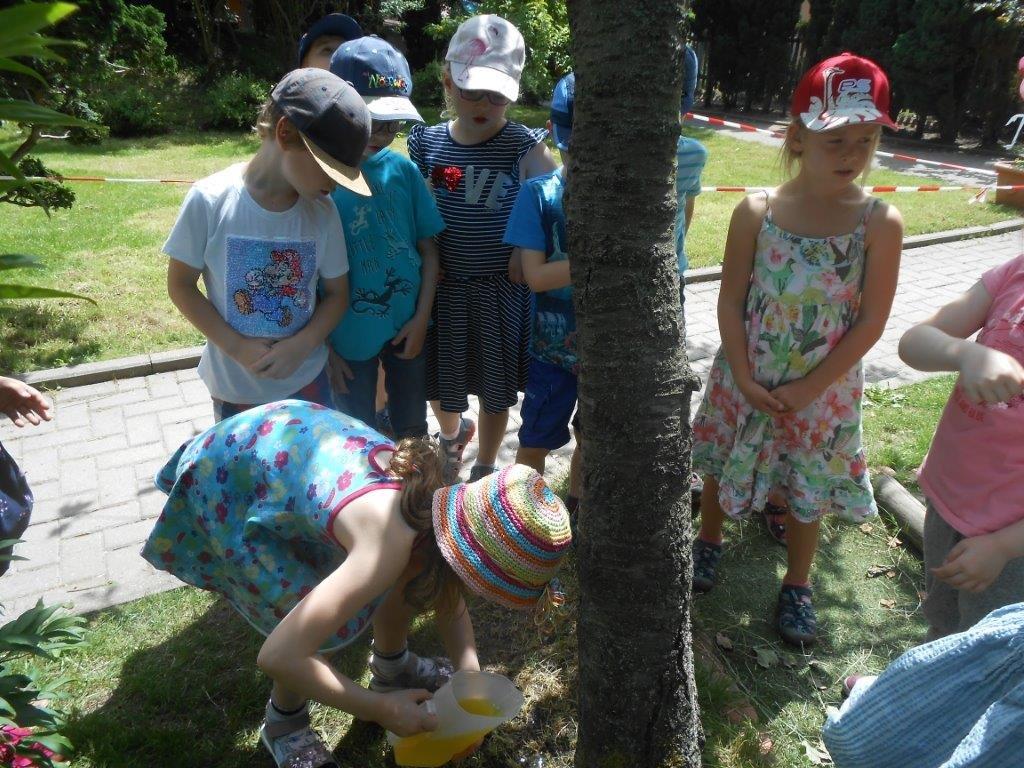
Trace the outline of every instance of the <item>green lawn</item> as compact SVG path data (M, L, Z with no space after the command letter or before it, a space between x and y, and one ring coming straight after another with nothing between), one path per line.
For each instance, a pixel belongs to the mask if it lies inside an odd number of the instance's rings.
M877 672L924 636L918 594L922 579L921 563L900 546L893 545L886 525L877 520L859 527L836 523L825 524L814 576L823 639L805 656L780 643L771 627L771 610L784 565L784 551L768 538L758 521L730 527L719 587L695 601L693 619L699 648L697 676L706 745L703 763L710 768L756 768L810 766L805 749L817 746L826 706L839 704L841 677L853 672ZM188 587L101 612L90 618L91 643L86 650L66 656L47 670L71 678L68 734L79 750L74 764L80 768L139 765L161 768L179 766L185 748L191 764L236 768L269 764L255 738L268 686L253 664L261 641L223 600ZM542 755L546 768L570 768L576 733L576 669L575 614L578 591L571 555L561 575L567 598L566 610L548 633L542 635L532 622L485 603L472 608L480 653L488 669L511 676L527 697L522 716L491 736L479 754L463 764L470 768L540 765L533 760ZM906 470L921 461L953 378L943 377L881 396L873 390L866 413L866 442L872 467L893 463ZM319 707L314 720L345 765L385 768L392 765L381 729ZM334 660L342 671L365 683L368 646L362 643ZM416 625L410 642L419 653L439 653L442 648L428 621ZM752 704L758 720L731 723L729 714ZM714 649L715 638L733 645L730 651ZM877 566L886 566L877 578L866 575Z
M158 252L173 223L187 186L182 184L146 185L71 183L78 199L72 210L57 211L49 218L39 210L0 205L0 251L36 254L44 259L47 269L11 271L3 276L13 281L72 290L95 298L97 307L77 302L4 302L0 307L0 371L20 372L200 344L201 337L177 312L165 294L165 258ZM98 146L78 147L60 142L43 142L35 153L51 168L63 174L137 178L198 179L252 154L258 143L252 135L205 133L180 133L156 138L107 141ZM774 184L779 181L775 151L762 145L731 139L705 129L686 130L706 143L711 157L703 179L706 185ZM900 195L897 200L907 222L908 234L990 223L1013 216L1010 210L993 204L967 205L968 193ZM738 195L712 192L700 197L688 244L691 267L719 263L730 214ZM875 183L920 184L924 180L879 170L870 180ZM513 116L531 125L542 125L547 115L538 108L516 108ZM0 133L0 147L10 150L15 143ZM424 112L429 122L437 121L436 112ZM405 151L404 136L395 143L399 151Z

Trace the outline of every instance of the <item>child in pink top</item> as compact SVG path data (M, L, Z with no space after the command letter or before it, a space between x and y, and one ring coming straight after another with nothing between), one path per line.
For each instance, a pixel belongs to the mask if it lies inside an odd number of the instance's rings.
M924 538L927 598L923 608L930 625L929 640L966 630L996 608L1024 600L1024 254L986 273L970 290L909 331L900 339L900 357L915 369L959 371L959 377L940 420L928 455L920 471L919 482L928 499ZM976 342L967 338L980 330Z

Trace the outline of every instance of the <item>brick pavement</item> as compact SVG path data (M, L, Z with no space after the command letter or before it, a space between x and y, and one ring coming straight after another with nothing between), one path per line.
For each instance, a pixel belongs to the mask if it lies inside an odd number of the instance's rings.
M0 426L0 438L29 476L37 501L32 521L17 552L29 559L15 562L0 582L0 596L9 615L16 615L42 597L46 603L72 602L76 610L84 613L180 585L175 579L153 569L137 555L165 498L151 483L155 472L180 443L212 424L212 415L207 391L192 369L71 388L54 394L55 419L39 427L18 430L5 420ZM896 343L907 328L971 285L982 272L1024 250L1020 233L907 250L903 257L900 286L887 330L866 360L866 375L872 383L900 384L922 378L922 374L907 369L897 358ZM719 343L715 310L718 282L691 285L686 304L688 346L693 367L703 378ZM510 462L514 456L520 415L514 410L499 461ZM571 445L562 450L551 463L549 474L565 472ZM466 460L473 461L475 446L469 446Z

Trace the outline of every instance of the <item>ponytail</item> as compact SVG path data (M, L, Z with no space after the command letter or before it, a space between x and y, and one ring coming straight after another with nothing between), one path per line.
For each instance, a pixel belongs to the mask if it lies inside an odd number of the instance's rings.
M418 533L412 557L423 568L405 585L404 600L419 610L433 609L446 613L454 609L461 595L461 582L442 555L435 538L432 515L433 492L444 486L444 461L439 446L430 438L404 438L398 444L390 462L390 472L402 480L402 489L399 504L403 520Z

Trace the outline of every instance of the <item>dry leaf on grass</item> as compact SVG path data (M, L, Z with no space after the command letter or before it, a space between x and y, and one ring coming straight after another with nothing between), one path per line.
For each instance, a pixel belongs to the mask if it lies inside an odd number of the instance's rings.
M860 531L865 534L869 534L873 532L874 528L872 524L868 523L864 523L859 526Z
M770 754L774 746L774 741L770 736L764 735L760 735L758 746L758 751L761 756L766 756Z
M902 545L902 540L895 536L892 537L887 540L887 546L890 548L896 548Z
M885 565L876 565L871 566L866 573L866 578L876 578L885 574L889 571L890 567Z
M804 747L805 755L813 765L833 765L832 760L824 746L821 742L813 745L806 740L801 743Z
M756 663L764 669L768 669L779 664L779 657L776 651L770 648L763 647L754 649L756 657Z
M881 599L880 602L881 607L889 609L894 609L896 605L896 600L892 599Z
M715 635L715 643L717 647L724 651L732 651L734 647L733 643L729 637L723 633L720 632Z

